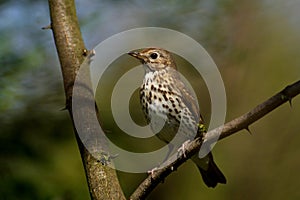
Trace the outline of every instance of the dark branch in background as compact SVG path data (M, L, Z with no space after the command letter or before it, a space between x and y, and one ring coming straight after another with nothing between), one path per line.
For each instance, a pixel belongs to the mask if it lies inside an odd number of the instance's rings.
M165 167L156 171L145 179L131 196L130 199L132 200L143 199L160 183L171 173L192 156L198 152L202 144L206 144L218 140L225 138L239 131L244 129L249 130L248 128L251 124L260 119L267 114L284 103L288 101L291 103L292 98L300 93L300 81L298 81L293 84L288 86L280 92L270 98L247 113L229 122L224 125L212 130L208 132L202 140L198 138L188 144L186 147L185 158L183 155L179 156L176 160ZM220 137L218 137L220 133Z
M85 148L80 139L74 124L74 118L75 114L72 111L72 100L74 81L81 64L90 52L85 49L84 43L81 34L77 18L74 0L49 0L49 5L51 21L51 25L43 28L46 29L52 29L55 42L60 62L63 77L66 100L66 108L68 110L74 126L74 130L81 156L85 171L91 197L92 200L113 199L125 199L125 198L119 184L115 170L108 166L104 165L92 156L89 151ZM97 128L89 124L90 116L94 116L95 107L87 106L83 106L79 109L76 109L76 116L89 116L82 118L82 124L86 124L85 131L88 135L86 136L95 135ZM94 101L94 97L90 90L90 78L89 69L87 66L87 70L83 72L86 78L83 87L82 91L79 95L79 98L83 98L85 102ZM99 143L103 142L102 139Z

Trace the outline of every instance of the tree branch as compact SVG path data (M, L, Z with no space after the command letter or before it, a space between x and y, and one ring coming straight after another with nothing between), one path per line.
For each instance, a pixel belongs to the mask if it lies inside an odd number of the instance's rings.
M66 99L66 106L73 122L72 102L73 88L76 74L85 57L84 55L85 49L76 15L74 0L49 0L49 4L51 20L51 25L60 62L63 76ZM159 183L188 159L199 151L202 144L208 144L227 137L243 129L248 129L249 125L260 119L267 114L284 103L288 101L300 93L300 80L292 85L288 86L283 90L266 101L259 105L249 112L215 129L208 132L202 140L198 138L191 142L186 147L185 156L181 155L172 163L163 168L156 171L145 179L132 195L129 199L144 199ZM92 156L83 145L74 126L74 130L85 170L90 192L91 198L96 200L101 199L125 199L121 189L114 169L108 166L104 165ZM78 113L82 112L86 116L90 116L85 113L94 113L94 109L87 107L83 107ZM89 90L81 95L86 100L95 100ZM90 118L83 118L82 124L89 124ZM92 132L96 129L93 127L86 127ZM220 138L218 137L221 132Z
M63 77L66 100L66 108L68 110L73 123L74 130L84 167L89 188L91 199L95 200L110 199L125 199L117 178L115 170L105 164L100 162L92 156L90 152L85 148L80 139L74 123L72 108L72 104L73 88L76 76L82 62L87 54L81 34L77 18L74 0L49 0L49 5L51 21L51 26L60 62ZM97 128L90 124L89 122L94 115L95 108L90 106L83 105L81 108L76 110L76 115L83 116L88 116L83 118L81 124L86 124L85 131L88 136L96 134ZM94 96L90 89L90 78L89 67L84 72L85 78L84 86L79 95L86 101L94 101ZM100 144L105 143L101 139Z
M224 125L210 131L204 136L203 140L198 138L188 144L186 147L185 157L182 155L177 158L174 162L169 164L165 167L161 169L155 171L144 180L130 197L131 200L143 199L161 182L170 174L193 155L199 152L200 148L202 144L209 144L214 142L225 138L243 129L248 129L249 125L260 119L267 114L284 103L288 101L291 103L292 98L300 93L300 81L295 82L295 83L288 86L280 92L276 94L264 102L260 104L250 111L243 115L229 122Z

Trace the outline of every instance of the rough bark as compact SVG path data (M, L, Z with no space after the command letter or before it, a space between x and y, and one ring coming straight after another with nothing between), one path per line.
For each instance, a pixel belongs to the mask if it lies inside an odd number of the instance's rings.
M112 199L125 199L117 178L115 170L111 166L110 160L101 161L107 158L101 158L101 152L99 158L95 159L82 143L80 139L74 123L74 114L72 106L73 88L75 79L81 64L90 53L88 50L87 52L82 38L76 13L74 0L49 0L49 4L51 23L52 24L48 27L52 29L56 47L59 58L62 73L66 99L66 108L69 112L71 118L73 122L74 130L81 156L86 175L87 180L90 193L91 199L95 200ZM85 133L88 134L87 137L97 134L97 128L93 126L95 125L88 123L95 114L95 108L84 104L80 109L76 111L76 115L84 114L86 116L81 123L86 124L85 129ZM81 91L80 96L84 101L90 101L94 102L94 96L90 89L90 81L89 70L87 67L85 71L86 77L83 88ZM96 142L99 145L105 145L105 140ZM97 146L93 149L99 149ZM90 144L96 144L95 142Z

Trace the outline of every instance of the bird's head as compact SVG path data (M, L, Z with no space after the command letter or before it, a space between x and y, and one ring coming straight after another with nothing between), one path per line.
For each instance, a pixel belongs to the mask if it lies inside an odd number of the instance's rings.
M176 69L176 65L172 57L171 53L166 50L159 48L145 48L147 49L143 49L140 51L132 51L128 53L130 55L138 59L143 64L151 71L155 71L164 69L170 67L174 69Z

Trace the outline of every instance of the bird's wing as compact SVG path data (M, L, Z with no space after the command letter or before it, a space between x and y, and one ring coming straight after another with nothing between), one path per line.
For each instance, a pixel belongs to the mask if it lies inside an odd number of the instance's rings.
M186 85L181 79L178 72L176 70L176 75L174 74L176 78L176 85L179 93L181 94L183 102L188 108L194 117L195 120L199 122L199 124L204 124L203 119L200 113L200 112L197 99Z

